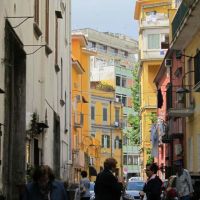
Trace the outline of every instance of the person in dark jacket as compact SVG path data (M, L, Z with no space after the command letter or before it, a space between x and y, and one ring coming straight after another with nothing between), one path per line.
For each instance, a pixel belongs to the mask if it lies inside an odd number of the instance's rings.
M163 186L163 184L160 178L156 175L158 170L158 168L157 164L153 163L154 164L147 164L146 167L146 174L148 178L147 181L144 186L142 196L146 193L147 200L161 200L162 184Z
M33 174L33 181L27 184L25 188L25 191L23 195L23 200L68 200L66 190L63 183L59 181L55 180L55 178L51 168L50 167L46 165L42 165L35 169L34 173Z
M117 179L114 175L113 172L115 172L116 168L117 162L114 158L107 158L104 163L104 170L98 174L96 180L94 189L95 195L95 200L120 200L121 195L123 190L123 187L122 180Z

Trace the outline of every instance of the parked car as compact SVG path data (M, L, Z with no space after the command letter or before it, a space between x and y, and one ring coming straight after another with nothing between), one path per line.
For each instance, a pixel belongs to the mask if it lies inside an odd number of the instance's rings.
M142 190L144 186L145 182L141 180L130 180L132 181L128 181L128 182L125 189L123 196L123 200L135 200L140 199L140 195L139 192L142 191Z
M139 180L143 180L143 178L141 177L131 177L127 180L130 181Z
M94 200L95 198L94 187L95 183L94 182L90 182L90 200Z

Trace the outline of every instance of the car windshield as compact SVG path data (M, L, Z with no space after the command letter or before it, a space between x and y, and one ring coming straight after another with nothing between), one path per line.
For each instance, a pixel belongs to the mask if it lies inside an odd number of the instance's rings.
M88 190L93 191L94 191L94 183L90 182L90 189Z
M136 190L141 191L143 189L144 183L143 181L131 181L133 182L128 182L127 186L127 190Z

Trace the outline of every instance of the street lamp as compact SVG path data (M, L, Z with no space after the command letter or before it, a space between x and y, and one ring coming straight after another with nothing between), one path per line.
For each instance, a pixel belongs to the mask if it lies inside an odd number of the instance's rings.
M176 90L177 95L177 99L179 102L183 101L184 97L186 93L190 93L190 90L184 87L184 86L183 82L187 74L194 72L196 71L192 70L187 72L183 75L181 85L181 87Z

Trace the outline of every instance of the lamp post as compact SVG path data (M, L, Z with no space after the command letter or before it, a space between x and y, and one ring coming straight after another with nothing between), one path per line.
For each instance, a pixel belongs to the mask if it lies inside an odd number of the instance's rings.
M194 72L196 71L192 70L187 72L183 75L181 82L181 87L176 90L177 96L177 98L178 102L182 102L184 99L186 93L190 93L190 90L184 87L184 83L183 82L186 76L187 75L193 72Z

